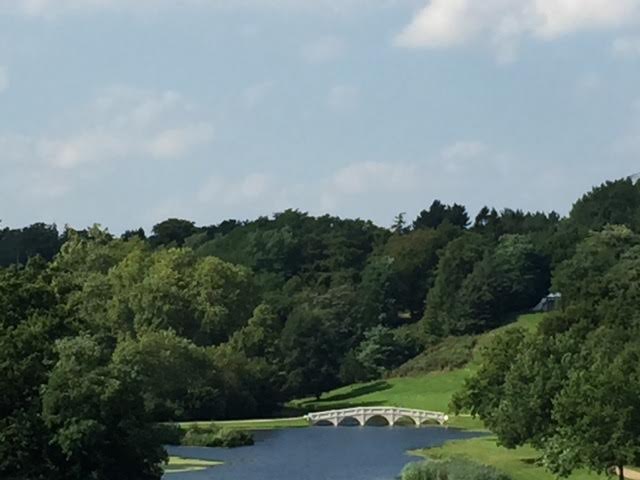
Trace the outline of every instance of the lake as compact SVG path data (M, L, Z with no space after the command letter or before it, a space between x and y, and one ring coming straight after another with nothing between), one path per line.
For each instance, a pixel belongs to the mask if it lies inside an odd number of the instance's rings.
M417 428L361 427L313 427L309 428L289 429L255 433L256 445L234 449L190 447L168 447L169 454L184 457L224 461L224 465L197 472L165 474L165 480L385 480L394 480L406 464L420 459L407 455L407 450L442 445L445 441L475 437L483 434L438 427Z

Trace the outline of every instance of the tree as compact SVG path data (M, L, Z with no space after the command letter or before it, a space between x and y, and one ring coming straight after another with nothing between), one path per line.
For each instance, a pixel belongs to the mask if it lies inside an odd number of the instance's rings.
M9 480L18 480L30 478L56 478L60 473L57 463L61 454L50 442L50 432L43 421L41 413L42 409L40 391L48 376L51 362L55 362L54 340L64 330L60 322L49 316L32 316L21 321L14 326L0 326L0 416L0 477Z
M182 246L187 238L196 233L197 229L194 222L181 219L171 218L155 225L152 230L153 235L150 239L153 244L159 246Z
M597 303L609 289L609 285L605 281L605 274L620 261L622 255L633 247L640 244L640 237L627 227L623 226L609 226L601 231L589 234L583 241L578 244L575 254L556 268L553 278L553 289L561 293L563 304L567 306L576 303Z
M431 307L427 321L427 327L431 333L460 335L472 333L480 333L503 324L507 315L532 308L549 289L549 271L548 260L536 251L529 237L522 235L504 235L493 251L487 251L482 259L475 263L471 272L459 283L465 272L469 269L469 264L462 264L456 259L449 257L443 265L443 275L451 273L452 285L446 285L447 277L443 278L434 294L435 305ZM470 260L476 258L483 251L482 241L476 237L467 244L462 242L453 246L457 249L467 248ZM454 295L448 298L442 294L457 284L460 285ZM444 269L447 264L460 273L455 274ZM444 309L438 311L438 302Z
M317 398L324 392L337 386L338 373L341 353L336 347L336 337L327 326L322 310L310 308L306 305L302 305L294 310L289 317L284 328L281 341L283 360L287 375L285 387L290 394L299 396L312 394Z
M485 354L477 374L465 383L465 389L453 399L456 411L467 410L480 416L504 446L511 448L528 443L541 450L544 464L555 473L564 476L583 466L602 473L616 466L622 479L624 465L635 464L640 460L639 432L640 408L637 399L640 394L640 314L629 303L637 305L638 296L635 279L640 278L640 249L631 246L609 270L603 270L603 284L611 287L599 290L598 297L581 300L577 296L563 311L546 317L535 334L528 338L515 330L499 336ZM585 252L577 251L579 257Z
M401 235L407 232L406 219L405 220L406 212L399 212L394 219L391 229L393 233Z
M204 349L196 346L187 339L179 337L172 331L144 332L136 339L128 339L119 342L113 355L113 361L116 366L133 370L138 374L138 387L143 397L146 412L154 421L167 421L179 419L208 418L218 418L224 415L224 409L220 408L223 387L220 375L215 365Z
M617 466L620 480L624 480L624 466L637 465L640 460L640 403L640 343L636 332L606 328L595 331L590 336L590 343L579 355L566 384L555 400L553 412L554 419L558 426L549 439L545 454L546 465L554 472L566 476L575 469L586 466L593 470L604 473Z
M613 182L609 181L595 188L586 194L574 204L569 216L570 220L585 230L599 230L608 225L625 225L637 232L640 227L640 183L634 182L630 179L620 179Z
M445 222L465 229L469 223L469 217L464 206L456 204L452 206L442 204L439 200L435 200L428 210L422 210L416 219L413 223L413 229L427 228L431 228L435 229Z
M393 325L397 323L398 315L397 296L397 286L393 281L393 258L385 256L372 258L362 273L362 280L358 288L358 313L361 325L371 327L379 324L386 325Z
M364 339L359 345L356 350L355 357L362 369L364 376L358 380L368 380L380 378L385 372L398 366L405 361L406 361L412 352L405 351L404 347L398 340L391 329L383 326L376 326L365 332Z
M50 261L58 252L62 243L59 233L55 224L51 225L40 223L35 223L29 226L19 229L9 229L7 228L0 230L0 266L5 266L13 264L24 264L31 258L38 256Z
M97 480L109 480L115 478L134 480L158 480L164 472L160 465L167 456L145 410L136 372L125 366L113 364L108 350L95 339L87 336L60 340L57 347L59 359L52 370L42 397L42 417L46 425L51 431L51 444L62 452L61 470L66 478L93 478Z
M491 243L484 237L476 233L466 232L460 237L453 240L440 252L438 264L435 273L434 285L428 292L426 300L426 309L423 319L427 333L438 336L448 335L455 322L459 312L460 301L458 295L464 281L473 270L476 263L480 261L490 249Z
M458 228L446 223L436 229L418 229L404 235L392 235L382 249L382 255L394 260L390 266L392 274L391 281L395 286L397 307L400 312L407 312L411 314L411 318L418 319L422 317L424 310L425 299L434 282L436 268L441 251L451 241L461 235L462 231Z

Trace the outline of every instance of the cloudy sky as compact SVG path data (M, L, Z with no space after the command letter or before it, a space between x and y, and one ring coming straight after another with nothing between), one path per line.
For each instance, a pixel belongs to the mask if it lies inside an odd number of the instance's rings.
M83 227L98 222L117 232L176 216L211 225L229 217L250 218L292 207L311 212L368 218L387 226L401 210L412 216L435 199L466 204L474 215L481 205L567 212L574 200L594 184L640 171L640 0L0 0L0 217L3 225L20 226L40 220Z

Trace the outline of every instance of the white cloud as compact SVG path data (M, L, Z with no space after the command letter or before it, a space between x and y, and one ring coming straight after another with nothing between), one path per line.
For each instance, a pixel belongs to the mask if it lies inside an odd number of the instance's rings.
M252 173L240 179L235 180L217 176L212 176L201 186L197 194L197 198L200 203L209 203L213 202L226 205L241 205L261 203L265 201L268 197L278 196L283 190L277 183L272 175L261 173Z
M442 151L443 158L448 159L469 158L478 156L486 152L489 148L484 143L476 141L458 141L445 147Z
M353 164L339 170L334 176L332 180L332 186L337 192L342 194L353 195L377 191L390 192L413 187L415 184L415 174L414 167L410 165L378 162L363 162Z
M52 126L37 134L23 135L12 132L0 132L0 164L8 174L3 177L3 188L13 191L16 198L58 198L91 179L98 179L116 165L123 166L137 160L182 158L212 141L213 135L213 125L202 119L188 101L176 92L141 90L119 87L104 90L91 102L77 111L62 113Z
M347 12L356 12L363 7L387 8L402 2L409 2L413 0L264 0L183 0L179 1L171 0L1 0L0 5L0 13L9 13L26 15L34 17L49 17L64 14L88 13L100 11L132 12L142 14L154 13L162 9L190 8L243 9L251 8L308 10L326 12L336 14L343 14Z
M517 46L522 38L531 37L544 40L549 40L571 33L583 30L604 29L615 29L638 21L640 13L640 2L636 0L438 0L429 0L428 4L420 10L411 22L396 38L396 45L409 48L442 48L456 46L481 40L495 49L500 60L506 61L514 59Z
M165 130L160 132L148 142L148 151L153 157L160 158L175 158L183 156L187 154L193 149L203 144L209 143L213 138L213 126L209 123L203 122Z
M614 40L612 44L612 52L614 56L621 58L640 58L640 35L635 37L619 37Z
M0 65L0 94L7 90L9 86L9 76L6 67L4 67Z
M72 169L82 165L144 157L163 158L178 158L211 141L213 137L213 125L205 121L194 121L193 107L178 93L170 91L154 91L115 87L104 91L83 111L69 119L69 126L73 131L69 134L46 133L36 140L37 152L51 166L64 169Z
M343 40L334 36L326 36L317 39L303 46L302 51L302 56L308 63L319 64L335 61L343 55L345 51L345 45Z
M271 81L264 81L251 85L244 90L242 94L242 99L245 106L250 109L256 107L266 99L272 91L275 84Z
M631 118L630 123L626 130L613 142L612 150L614 154L630 160L634 164L630 168L636 170L640 170L640 164L637 162L640 155L640 99L631 102Z
M349 111L354 109L357 104L360 92L358 88L352 85L336 85L331 88L327 96L327 103L330 108L335 111Z
M576 86L576 93L580 95L585 95L593 93L596 90L601 87L602 83L602 78L598 73L592 72L588 72L579 77Z

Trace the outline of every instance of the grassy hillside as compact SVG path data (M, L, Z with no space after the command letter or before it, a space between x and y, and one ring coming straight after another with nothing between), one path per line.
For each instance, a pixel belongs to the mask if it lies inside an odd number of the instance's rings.
M416 451L411 453L428 458L465 457L486 465L490 465L510 475L513 480L556 480L556 477L537 464L538 453L532 447L523 447L513 450L497 446L495 436L474 439L450 442L440 447ZM610 477L595 474L584 471L579 471L568 477L568 480L603 480Z
M533 331L541 320L544 314L527 314L519 317L517 321L508 325L474 338L470 347L472 351L469 357L470 361L465 367L448 371L427 373L419 376L413 376L393 378L367 383L350 385L326 393L318 400L311 398L303 399L291 402L291 406L306 411L313 411L344 408L355 406L395 406L447 412L452 395L461 388L465 379L469 377L477 367L478 353L496 334L509 328L520 327Z

